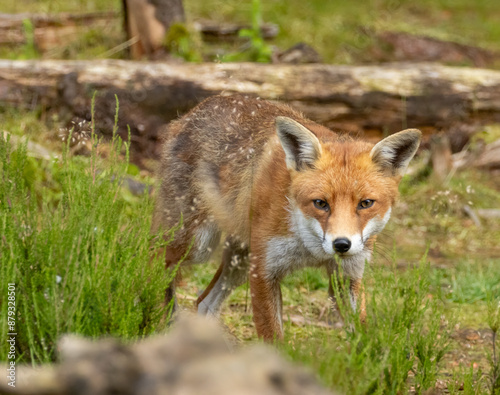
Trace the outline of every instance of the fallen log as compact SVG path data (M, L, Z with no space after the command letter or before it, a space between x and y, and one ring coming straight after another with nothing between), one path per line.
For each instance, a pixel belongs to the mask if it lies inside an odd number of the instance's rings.
M230 23L221 23L208 20L198 20L193 23L194 28L202 34L203 40L208 42L227 41L234 41L240 39L239 35L241 30L250 29L250 25ZM260 33L263 38L267 40L275 38L279 32L279 26L271 23L263 23L260 28Z
M486 67L494 65L500 60L500 53L482 48L439 39L432 37L417 35L404 32L388 31L381 32L366 32L374 36L376 44L374 44L372 50L366 51L371 57L367 59L365 54L364 60L380 62L397 61L416 61L439 62L447 64L469 64L479 67Z
M500 170L500 140L499 140L483 146L477 147L472 151L466 150L453 155L452 159L454 168L458 169L471 167L475 167L488 170Z
M39 51L43 53L62 45L66 45L79 37L90 29L101 29L118 20L119 13L112 11L96 12L79 14L65 13L55 14L57 15L23 13L19 14L0 14L0 45L14 46L25 45L28 41L27 34L32 34L34 43ZM28 33L25 30L26 21L28 20L32 28L32 32Z
M23 33L23 27L24 21L29 20L33 27L47 27L52 26L54 27L68 25L92 25L97 23L102 20L108 22L118 18L120 14L114 11L99 11L101 12L79 13L38 14L28 13L8 14L0 13L0 31L7 30L16 30L20 33Z
M379 66L344 66L317 64L299 65L239 64L134 62L114 60L92 61L20 61L0 60L0 105L32 108L40 104L45 111L62 111L68 117L76 116L90 121L90 103L93 92L98 91L95 109L97 128L109 133L113 128L116 94L120 102L119 130L126 135L129 124L137 148L145 155L154 157L157 153L155 141L159 127L187 111L210 95L238 93L259 96L264 99L284 101L304 112L309 117L336 130L360 133L368 137L397 131L407 127L417 127L428 132L447 129L452 123L479 124L500 122L500 71L481 69L450 67L434 64L391 64Z
M44 14L23 13L19 14L6 14L0 13L0 46L7 46L12 47L24 45L28 42L27 34L25 30L25 22L29 21L33 29L34 42L38 51L43 54L49 51L62 48L61 46L68 45L83 35L91 29L100 29L122 23L122 12L114 11L105 11L103 12ZM208 20L198 20L193 23L193 28L200 33L203 40L209 42L241 40L238 33L244 29L250 29L249 25L229 23L220 23ZM264 39L271 39L277 36L279 28L276 24L264 23L261 27L261 34ZM137 40L133 40L127 46L133 46ZM131 34L128 41L133 39L136 34ZM145 29L149 26L137 26ZM128 17L125 22L128 24Z

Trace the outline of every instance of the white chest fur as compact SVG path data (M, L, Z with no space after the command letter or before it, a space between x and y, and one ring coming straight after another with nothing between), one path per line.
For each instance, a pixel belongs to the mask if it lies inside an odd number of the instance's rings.
M285 237L280 236L270 239L267 244L266 261L266 270L268 277L276 279L280 279L293 271L304 267L313 266L320 266L325 262L318 259L312 255L310 251L306 248L301 240L292 236Z
M266 271L269 278L280 279L295 270L306 267L316 267L335 264L335 258L331 238L325 236L318 222L314 219L306 218L299 209L290 209L288 221L290 232L290 236L277 236L272 238L267 242L266 261ZM356 253L344 256L341 260L344 273L351 278L361 278L364 271L365 262L369 260L372 252L361 243L360 247ZM382 229L389 216L387 216L382 220L383 224L372 231L367 232L368 237Z

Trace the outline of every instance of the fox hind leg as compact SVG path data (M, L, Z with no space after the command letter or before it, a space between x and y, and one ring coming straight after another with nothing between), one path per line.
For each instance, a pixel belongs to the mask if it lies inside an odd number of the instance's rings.
M247 280L248 268L249 264L248 259L248 248L229 237L226 240L223 252L221 264L208 287L198 299L197 303L198 307L198 314L217 316L223 302L231 293L234 289L243 284Z
M217 226L213 222L200 227L193 231L185 228L176 236L171 244L166 247L165 258L165 265L167 273L172 279L166 291L165 298L166 305L172 304L172 313L177 309L177 305L175 293L176 284L180 279L180 265L204 263L208 261L213 251L218 245L220 238L220 232Z
M165 263L166 275L170 280L169 284L165 292L165 305L170 308L168 312L172 315L177 309L176 290L176 284L180 282L181 276L180 264L185 253L188 251L187 248L182 248L182 246L178 246L177 248L173 246L167 246L165 249Z

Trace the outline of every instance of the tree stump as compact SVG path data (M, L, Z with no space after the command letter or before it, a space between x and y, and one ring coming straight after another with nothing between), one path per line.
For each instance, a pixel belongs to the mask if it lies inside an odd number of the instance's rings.
M447 135L442 133L440 133L433 136L430 141L431 147L431 159L433 171L435 176L439 181L443 182L447 177L452 169L453 164L452 159L452 154L451 150L450 141Z
M124 21L128 39L131 40L130 53L132 59L141 59L144 57L153 58L157 52L163 48L164 39L166 34L174 23L183 23L185 19L184 9L182 4L182 0L122 0L124 12Z

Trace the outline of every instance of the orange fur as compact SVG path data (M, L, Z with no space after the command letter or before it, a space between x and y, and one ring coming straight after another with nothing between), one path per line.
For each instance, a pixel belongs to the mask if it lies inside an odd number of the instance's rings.
M289 107L240 96L225 97L217 96L207 100L182 118L170 125L165 137L160 175L162 182L157 201L153 230L172 227L183 218L182 226L167 249L166 262L169 268L183 255L194 237L194 244L186 259L186 263L200 263L206 261L217 244L221 233L228 235L226 250L220 267L210 285L198 300L199 311L216 314L223 300L231 290L245 281L244 273L249 273L254 319L258 335L269 341L282 337L280 280L289 272L304 266L325 266L331 271L336 269L335 253L341 258L344 271L351 280L350 296L354 306L360 298L360 311L364 317L365 303L360 283L365 261L369 259L375 237L388 220L391 208L398 196L398 185L405 168L418 147L420 136L419 131L411 130L391 136L377 145L341 137L304 117ZM325 203L327 208L318 208L318 201ZM340 242L349 244L341 248Z

